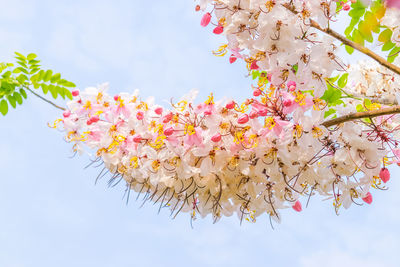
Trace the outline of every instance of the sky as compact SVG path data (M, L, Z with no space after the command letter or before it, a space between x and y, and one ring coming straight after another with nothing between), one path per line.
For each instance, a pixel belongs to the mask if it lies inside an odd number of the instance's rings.
M63 134L46 126L62 114L57 110L29 94L29 100L0 120L0 266L11 267L162 266L288 266L314 267L349 266L397 266L400 261L400 191L399 168L391 168L392 176L388 191L373 191L374 202L370 205L354 206L336 215L331 202L313 198L308 208L299 214L290 209L283 211L282 222L271 227L267 216L260 217L255 224L244 222L241 226L237 217L224 218L214 225L210 218L196 220L191 228L189 215L181 214L175 219L170 218L168 210L163 210L158 214L158 207L148 204L139 209L141 202L132 201L127 204L123 199L124 185L108 189L106 179L94 184L99 168L85 168L91 158L85 155L72 158L71 145L63 141ZM42 66L62 73L64 77L76 83L81 89L106 82L110 82L110 95L140 88L142 97L155 96L158 102L178 98L194 88L200 91L199 98L204 100L211 91L218 98L226 97L243 100L250 91L250 83L243 64L237 63L230 65L227 58L214 57L211 52L224 42L223 38L212 35L211 30L200 27L201 14L194 12L195 3L191 1L161 0L150 1L128 0L67 1L61 0L0 0L0 61L12 61L13 52L36 53L42 61Z

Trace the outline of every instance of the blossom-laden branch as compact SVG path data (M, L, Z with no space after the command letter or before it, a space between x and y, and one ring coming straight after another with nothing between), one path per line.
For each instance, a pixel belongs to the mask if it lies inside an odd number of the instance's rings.
M382 108L377 110L373 110L362 112L351 113L334 119L323 122L322 125L326 127L329 127L340 124L345 122L357 120L357 119L370 118L382 116L387 115L396 114L400 113L400 105L392 107L384 108Z
M350 40L331 29L329 27L325 28L321 27L315 20L310 19L310 26L340 41L344 44L351 47L368 56L377 61L378 63L394 72L400 75L400 67L397 66L389 62L382 57L375 53L369 49L355 42ZM298 13L294 8L294 7L288 4L283 4L284 7L289 10L293 13L297 15Z

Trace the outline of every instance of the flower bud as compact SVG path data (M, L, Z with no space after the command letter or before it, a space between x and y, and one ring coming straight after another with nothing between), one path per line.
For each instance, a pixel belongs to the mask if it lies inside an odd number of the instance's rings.
M169 113L163 117L163 123L168 123L170 120L171 122L171 120L173 116L173 115L171 112Z
M235 103L236 102L232 101L228 103L227 103L225 107L228 109L233 109L235 107Z
M144 113L143 112L139 112L136 114L136 118L139 120L143 120L144 116Z
M211 137L211 140L214 142L219 142L221 139L221 135L222 134L218 133Z
M345 4L343 7L344 12L345 11L349 11L350 9L350 5L349 4Z
M268 114L268 109L266 108L260 108L258 111L258 115L261 116L267 116Z
M75 90L71 92L73 94L71 95L75 97L79 95L79 90Z
M258 89L257 89L253 91L253 96L257 97L261 95L262 91Z
M302 211L302 206L300 201L296 201L294 205L292 207L295 211L300 212Z
M361 199L368 204L371 204L373 200L372 196L370 192L368 192L364 198Z
M201 26L205 27L210 23L211 19L211 15L208 11L206 14L204 14L201 20Z
M253 119L257 118L259 116L258 112L257 112L253 110L249 113L250 118Z
M380 179L385 183L387 183L390 179L390 173L388 169L386 168L382 168L379 174Z
M163 108L161 107L159 107L155 109L155 113L158 115L161 115L163 111Z
M296 90L296 82L292 81L289 81L287 84L288 89L293 92L294 91Z
M115 95L114 98L115 101L118 101L119 97L118 95Z
M99 121L99 117L98 116L94 116L90 118L90 121L93 123L95 123Z
M172 127L170 127L164 130L164 134L165 136L169 136L173 134L174 130Z
M136 135L133 137L133 141L136 143L140 143L142 141L142 137L140 135Z
M240 118L239 116L238 123L240 124L244 124L248 122L249 120L249 116L246 114L242 115Z
M253 61L250 66L251 71L252 70L256 70L260 68L259 67L257 64L257 61Z
M213 33L216 34L221 34L222 33L224 29L223 26L220 25L218 26L215 28L214 27Z
M229 59L230 64L232 64L237 60L236 56L232 54Z
M71 115L71 111L69 110L65 110L63 113L63 117L66 118L67 118Z

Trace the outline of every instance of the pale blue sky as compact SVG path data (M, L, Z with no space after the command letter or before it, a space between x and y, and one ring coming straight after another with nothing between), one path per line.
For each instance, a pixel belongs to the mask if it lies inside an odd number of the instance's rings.
M167 210L157 215L158 208L149 204L138 210L140 203L132 201L127 207L122 199L124 186L108 189L104 180L95 186L94 181L99 169L83 169L89 161L87 156L71 158L71 145L63 142L62 134L45 126L60 115L58 111L29 95L29 101L0 120L0 183L0 266L13 267L149 266L334 266L398 266L400 259L400 197L399 171L393 169L390 190L383 192L373 191L374 201L371 206L353 207L349 210L342 210L340 216L335 215L331 201L311 200L310 207L299 214L291 210L283 211L283 222L272 230L266 217L260 218L256 224L244 223L241 227L237 218L225 218L215 225L208 219L195 221L191 230L189 216L182 214L172 221ZM100 1L0 0L0 61L10 60L14 51L37 53L45 66L60 72L82 88L109 81L112 93L140 89L144 97L154 95L159 102L172 97L177 98L193 88L199 89L202 99L212 91L219 97L244 98L249 92L250 80L246 78L243 64L228 65L227 58L220 59L210 54L224 41L199 26L200 14L194 13L194 1L145 1L131 0Z

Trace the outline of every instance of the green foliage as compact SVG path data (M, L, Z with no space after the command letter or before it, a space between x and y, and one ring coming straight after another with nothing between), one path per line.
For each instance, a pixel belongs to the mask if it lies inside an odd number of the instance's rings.
M51 70L45 70L41 68L40 62L35 54L32 53L26 56L19 53L15 52L16 63L0 63L0 114L5 115L8 113L9 107L15 108L19 105L22 105L25 99L27 99L27 90L32 90L32 91L41 89L42 93L46 95L50 92L51 96L56 99L60 96L64 99L66 98L73 99L70 90L76 86L75 84L62 78L60 73L55 73Z
M364 6L362 2L359 0L356 2L351 4L351 9L348 14L351 18L350 24L349 24L344 33L347 38L359 44L364 46L366 42L372 43L374 40L374 33L379 34L382 28L379 22L384 15L386 11L385 7L381 0L374 0L369 8ZM344 47L348 53L351 54L354 52L354 49L348 46ZM391 49L386 46L385 49ZM384 34L387 35L387 32Z

